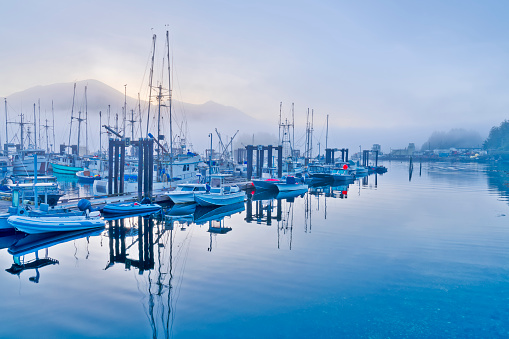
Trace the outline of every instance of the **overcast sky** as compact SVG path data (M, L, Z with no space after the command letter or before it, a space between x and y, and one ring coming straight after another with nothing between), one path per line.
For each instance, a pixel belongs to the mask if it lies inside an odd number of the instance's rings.
M95 78L123 92L126 83L128 95L135 97L148 87L148 65L153 33L157 34L157 63L161 63L166 29L169 28L174 67L174 97L189 103L202 103L210 100L239 109L252 116L266 119L276 133L280 100L287 114L294 101L296 118L305 123L307 107L315 110L315 129L320 129L329 113L331 126L358 130L379 128L377 135L399 131L408 141L421 142L426 140L409 140L418 129L427 137L435 130L458 128L476 129L483 134L509 116L509 86L508 47L509 7L507 1L294 1L95 1L7 1L2 4L0 26L0 96L6 96L33 86Z

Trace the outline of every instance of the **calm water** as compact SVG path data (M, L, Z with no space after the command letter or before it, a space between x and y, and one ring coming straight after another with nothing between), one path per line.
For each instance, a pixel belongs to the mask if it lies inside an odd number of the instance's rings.
M12 273L0 271L1 324L0 337L24 338L29 337L149 337L270 338L357 337L376 338L399 337L509 337L509 169L473 164L424 163L421 171L417 162L410 178L407 163L386 163L389 173L362 179L347 187L315 188L302 197L286 200L257 200L238 206L220 222L208 220L212 214L229 211L198 210L193 216L176 217L162 221L137 218L114 221L105 230L91 234L76 234L74 239L22 239L9 250L16 254L57 244L37 252L41 268ZM15 240L1 237L0 267L10 269L14 258L5 247ZM34 252L20 257L26 263L36 259ZM215 227L223 227L224 234L210 233Z

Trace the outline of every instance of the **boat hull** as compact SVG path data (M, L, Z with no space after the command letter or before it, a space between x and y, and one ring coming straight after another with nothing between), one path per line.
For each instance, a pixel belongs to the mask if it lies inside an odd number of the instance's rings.
M195 197L195 201L201 206L223 206L245 201L245 193L241 191L241 192L226 194L213 194L213 193L197 195Z
M199 192L182 192L172 191L174 192L170 192L166 193L166 194L174 204L179 204L194 203L195 201L195 195L205 194L205 192L201 193Z
M95 219L91 219L84 216L60 217L36 217L12 216L7 219L8 223L16 229L28 234L34 234L52 232L73 231L98 228L105 226L105 221L97 218Z
M256 190L277 190L277 186L275 186L279 183L282 183L282 181L278 180L252 180L254 186Z
M298 191L302 190L306 190L308 189L308 185L306 184L294 184L278 183L280 184L276 184L276 186L279 192Z
M148 204L126 203L119 203L117 204L108 204L104 206L102 210L105 215L105 217L110 216L140 215L149 214L158 212L163 208L157 204Z
M66 174L73 174L73 175L80 171L82 171L85 169L82 167L77 167L64 165L56 163L51 163L52 169L53 169L53 173Z

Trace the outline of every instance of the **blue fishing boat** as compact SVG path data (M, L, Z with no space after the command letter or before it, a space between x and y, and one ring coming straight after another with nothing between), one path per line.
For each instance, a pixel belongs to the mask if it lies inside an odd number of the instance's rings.
M161 211L162 207L157 204L143 204L136 202L127 202L123 203L114 203L108 204L103 207L102 211L105 215L105 217L112 216L140 215L146 215L154 213Z
M85 183L92 183L96 180L102 179L100 178L102 177L98 174L93 174L90 170L84 169L86 170L76 172L76 174L75 174L79 181Z

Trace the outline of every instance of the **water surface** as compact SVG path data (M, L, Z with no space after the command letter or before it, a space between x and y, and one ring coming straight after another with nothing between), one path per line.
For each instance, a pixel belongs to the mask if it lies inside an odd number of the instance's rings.
M37 251L38 258L50 258L57 261L37 269L27 269L16 274L0 271L1 328L0 337L26 338L31 337L183 337L251 338L268 337L358 337L375 338L398 337L509 337L509 288L508 169L478 164L415 163L410 175L408 163L385 163L389 170L386 174L361 179L347 187L315 188L303 196L287 200L251 200L219 221L213 215L223 216L229 212L199 211L193 215L154 220L135 217L111 222L103 232L82 235ZM0 250L0 267L10 269L16 258L5 248ZM36 253L28 253L18 259L27 263L36 258ZM83 195L87 192L76 183L69 188ZM8 244L18 239L3 237L0 244Z

